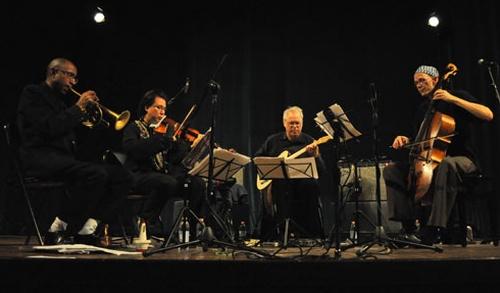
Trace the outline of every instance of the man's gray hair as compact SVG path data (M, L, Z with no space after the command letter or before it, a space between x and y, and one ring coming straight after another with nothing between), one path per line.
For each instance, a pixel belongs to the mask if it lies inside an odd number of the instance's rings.
M301 108L297 106L291 106L284 110L283 115L283 121L285 121L287 116L288 116L288 113L293 112L298 112L300 116L300 117L303 121L303 112Z

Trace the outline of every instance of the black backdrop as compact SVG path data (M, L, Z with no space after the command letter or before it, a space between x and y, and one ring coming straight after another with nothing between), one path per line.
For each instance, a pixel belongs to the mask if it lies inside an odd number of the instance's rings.
M500 4L493 0L480 1L436 1L432 4L387 1L343 3L343 7L302 2L240 1L225 1L176 3L104 1L98 3L107 13L108 21L104 26L92 23L90 12L98 1L29 3L4 4L1 26L3 96L1 102L1 122L13 122L19 93L25 84L43 80L45 67L52 58L63 56L75 61L79 69L78 90L95 89L103 104L118 112L125 109L134 110L142 93L151 88L163 88L171 95L175 94L190 76L192 87L188 95L180 98L168 111L171 116L180 121L194 102L199 101L207 82L224 54L229 55L216 77L222 88L219 95L216 139L222 146L233 147L242 153L251 155L269 134L282 129L281 112L287 105L299 105L305 110L304 130L317 138L322 134L312 121L316 113L334 102L340 103L358 129L365 134L360 140L349 144L349 154L358 159L372 159L371 113L367 100L371 96L369 84L374 82L379 92L379 152L390 159L405 159L405 155L392 152L388 148L394 136L406 130L418 98L412 84L412 74L419 64L433 64L443 70L448 62L454 63L460 68L454 85L468 90L491 108L498 117L498 103L491 89L486 71L477 64L477 59L500 60L500 22L498 18ZM98 128L91 131L84 129L80 130L82 156L95 160L104 149L119 147L120 134L108 129ZM477 139L481 146L480 158L487 173L500 179L496 172L500 157L497 153L499 121L497 117L492 123L483 125ZM191 125L203 131L210 125L211 104L207 97ZM330 201L335 189L330 173L322 177L323 196ZM432 10L442 15L442 25L437 29L430 29L425 22ZM331 146L325 144L321 149L330 168L335 164ZM246 171L247 186L253 191L254 173ZM1 203L5 203L7 196L2 185ZM2 178L7 172L6 164L2 163Z

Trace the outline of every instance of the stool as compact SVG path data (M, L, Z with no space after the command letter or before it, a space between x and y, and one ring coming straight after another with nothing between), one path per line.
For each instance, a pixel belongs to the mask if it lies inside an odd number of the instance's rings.
M488 199L493 190L491 179L476 171L475 173L466 174L462 175L462 183L458 189L457 199L458 217L460 233L460 243L463 247L467 247L467 215L466 211L467 205L467 200L483 200ZM490 229L496 225L495 220L489 212ZM498 244L498 240L494 241L496 247Z

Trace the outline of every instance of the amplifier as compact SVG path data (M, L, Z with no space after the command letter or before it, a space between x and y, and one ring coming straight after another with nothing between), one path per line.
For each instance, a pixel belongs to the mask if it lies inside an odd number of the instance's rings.
M340 170L341 177L340 178L340 182L342 190L344 196L352 195L345 199L348 201L355 201L356 197L355 190L355 185L356 179L361 190L357 201L376 201L376 172L375 163L370 161L361 161L355 164L351 163L342 163L338 165ZM385 182L382 175L383 174L383 170L391 161L383 161L379 162L380 174L380 190L381 200L384 201L387 199Z
M364 201L358 203L359 220L360 234L371 234L376 233L375 227L378 226L377 219L377 203L374 201ZM351 221L356 219L356 207L354 202L347 202L344 207L340 216L341 224L341 233L345 235L349 232ZM399 232L401 228L401 224L398 222L388 220L388 212L387 201L381 201L381 225L387 234L395 234ZM325 234L328 236L335 224L335 206L334 202L326 202L323 209L324 215L324 224Z

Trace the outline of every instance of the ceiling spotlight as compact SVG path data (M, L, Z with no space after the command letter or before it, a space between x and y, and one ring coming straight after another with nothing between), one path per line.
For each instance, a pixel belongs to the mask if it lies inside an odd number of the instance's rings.
M427 25L428 24L430 26L435 28L439 26L440 21L438 15L434 12L432 13L431 13L428 19Z
M95 12L93 18L96 23L104 23L105 21L105 15L103 9L99 7L97 7Z

